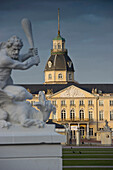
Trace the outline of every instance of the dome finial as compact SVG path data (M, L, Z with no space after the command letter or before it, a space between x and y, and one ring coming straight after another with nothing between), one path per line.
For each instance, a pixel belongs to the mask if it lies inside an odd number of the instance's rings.
M58 7L58 36L60 36L60 29L59 16L59 11L60 9Z

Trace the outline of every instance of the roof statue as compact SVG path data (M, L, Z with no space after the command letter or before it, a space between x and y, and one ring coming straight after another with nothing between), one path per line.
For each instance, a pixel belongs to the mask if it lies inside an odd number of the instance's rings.
M108 132L110 132L111 131L109 125L108 127L108 122L109 121L105 120L105 125L103 129L103 131Z
M32 99L32 94L29 92L23 87L14 85L11 77L11 73L13 69L20 70L26 70L32 67L32 66L36 66L40 63L40 59L38 55L37 48L34 48L34 44L33 39L31 25L30 21L27 19L23 19L22 21L22 25L29 42L31 48L30 48L26 54L22 55L20 55L20 51L23 45L23 44L22 40L18 37L16 36L12 36L8 41L4 43L2 42L0 46L0 127L8 127L12 125L13 124L20 124L25 127L28 127L32 125L36 125L38 127L44 127L45 122L46 122L49 117L50 113L54 110L55 112L55 107L52 105L50 101L46 101L44 93L40 91L39 94L39 102L34 105L38 107L39 111L32 107L32 105L25 99Z

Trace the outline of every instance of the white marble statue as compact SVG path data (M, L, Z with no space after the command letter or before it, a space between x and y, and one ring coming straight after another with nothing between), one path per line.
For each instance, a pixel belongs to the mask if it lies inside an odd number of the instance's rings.
M37 54L37 49L30 49L29 52L23 55L19 55L19 53L23 45L22 40L17 37L18 36L13 36L5 43L1 43L0 48L0 88L3 88L8 85L12 85L13 83L13 81L11 77L11 73L12 69L23 70L24 70L28 69L34 65L38 65L40 61L39 56ZM35 52L35 57L34 55Z
M25 99L32 99L32 94L31 94L24 88L20 86L13 85L13 81L11 77L11 73L12 69L24 70L28 69L34 65L38 65L40 61L39 57L37 54L37 49L30 49L28 53L23 55L19 55L20 49L21 49L23 45L22 40L17 37L18 36L13 36L5 43L1 43L0 48L0 127L8 127L13 124L20 124L25 127L28 127L32 125L35 125L39 127L44 127L45 122L46 122L50 115L51 111L55 110L54 106L52 105L50 101L46 101L45 96L43 92L39 92L39 103L35 103L35 105L39 108L40 112L31 106L31 104Z

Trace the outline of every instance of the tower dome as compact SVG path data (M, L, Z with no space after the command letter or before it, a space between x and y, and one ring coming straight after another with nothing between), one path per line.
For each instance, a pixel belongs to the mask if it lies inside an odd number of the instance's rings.
M53 49L51 51L51 55L48 60L45 67L45 83L48 84L54 84L59 83L57 84L64 83L73 82L74 80L74 68L73 63L69 56L68 57L68 52L66 48L65 50L65 40L62 36L61 38L60 32L59 15L59 8L58 10L58 33L57 37L53 39Z
M45 71L53 71L53 70L57 71L60 70L58 71L62 70L67 71L74 72L74 67L72 61L68 55L67 54L67 53L64 54L60 53L62 54L52 54L48 60L45 67Z

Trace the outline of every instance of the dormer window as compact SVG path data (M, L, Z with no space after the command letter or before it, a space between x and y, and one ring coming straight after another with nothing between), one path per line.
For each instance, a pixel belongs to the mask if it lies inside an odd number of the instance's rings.
M72 65L72 64L71 60L70 62L69 60L67 63L69 67L70 69Z
M62 79L63 77L64 76L60 73L59 75L58 73L58 79Z

